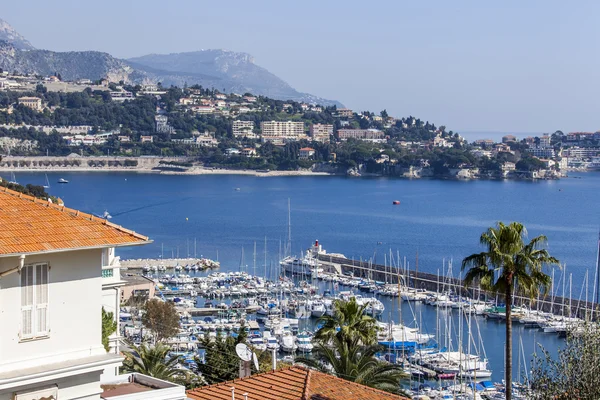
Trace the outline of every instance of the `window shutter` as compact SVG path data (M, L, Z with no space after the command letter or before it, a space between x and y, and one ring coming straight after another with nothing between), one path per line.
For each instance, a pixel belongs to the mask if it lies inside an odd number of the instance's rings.
M34 266L36 267L35 285L35 302L36 322L35 320L36 335L41 336L48 334L48 264L38 264Z
M22 315L21 328L21 334L22 338L29 338L33 336L33 297L34 293L33 282L33 266L27 266L22 268L21 273L21 311Z

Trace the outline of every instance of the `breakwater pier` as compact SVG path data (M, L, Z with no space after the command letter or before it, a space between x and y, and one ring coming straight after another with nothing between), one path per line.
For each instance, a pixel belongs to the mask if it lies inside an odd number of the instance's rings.
M418 271L418 267L414 270L407 270L386 265L376 264L370 261L357 260L326 254L318 254L319 265L327 272L354 276L390 284L399 284L408 288L425 290L438 293L451 293L476 299L493 298L497 295L483 291L477 286L466 287L462 279L448 276L439 276L434 274ZM564 296L558 296L547 293L539 295L535 300L516 294L513 299L514 304L528 307L557 315L570 315L580 318L600 318L600 305L589 300L572 298Z

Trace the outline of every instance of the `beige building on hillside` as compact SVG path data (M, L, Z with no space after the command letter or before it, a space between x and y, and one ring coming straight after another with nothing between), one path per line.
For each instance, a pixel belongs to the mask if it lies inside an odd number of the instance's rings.
M41 111L43 107L42 106L42 99L37 97L20 97L18 100L18 104L23 105L29 108L37 111Z
M261 123L262 139L263 142L271 141L277 143L282 143L286 141L294 141L304 137L304 122L282 121L269 121Z
M312 124L310 127L310 135L314 141L325 143L329 143L330 137L333 133L333 125L329 124Z
M237 120L233 121L232 128L232 132L235 138L244 137L253 139L258 137L253 131L255 127L255 123L252 121L245 121Z

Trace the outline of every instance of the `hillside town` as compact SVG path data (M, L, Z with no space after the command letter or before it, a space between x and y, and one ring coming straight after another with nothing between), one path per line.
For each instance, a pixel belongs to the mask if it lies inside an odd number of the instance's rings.
M127 167L135 169L139 156L176 157L175 161L163 161L173 169L185 170L195 166L206 168L262 170L302 170L354 175L383 175L415 178L424 177L440 177L464 179L485 178L557 179L570 169L583 170L600 168L600 132L556 132L535 137L518 138L507 133L499 144L487 138L469 143L457 133L412 116L392 117L384 110L378 113L272 99L250 94L225 93L197 86L181 88L164 88L159 84L129 86L123 82L81 80L74 82L62 82L59 73L50 77L14 75L3 71L0 78L0 148L4 157L0 167L4 169L61 166L65 157L70 157L77 167L103 168L110 164L82 159L89 156L129 158ZM26 161L31 156L47 156L43 163Z

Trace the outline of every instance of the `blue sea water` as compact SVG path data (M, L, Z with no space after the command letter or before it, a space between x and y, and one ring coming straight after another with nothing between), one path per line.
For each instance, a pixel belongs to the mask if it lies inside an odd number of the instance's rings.
M585 298L584 276L587 270L592 283L596 264L599 217L597 207L600 190L600 174L589 173L575 174L558 181L527 182L523 181L471 181L403 180L382 178L362 179L338 177L261 177L229 175L174 176L128 173L47 173L51 184L50 193L63 199L67 206L100 215L107 209L113 216L113 222L149 236L154 242L150 245L118 249L123 258L196 255L220 259L224 270L237 270L243 263L252 273L254 242L257 248L256 262L259 275L263 273L265 236L267 240L267 263L275 266L287 238L288 198L291 203L292 249L297 255L318 238L327 251L342 253L351 258L373 259L382 264L391 251L402 256L413 269L418 251L419 270L434 273L442 270L443 261L453 260L455 277L459 274L460 261L467 255L481 250L478 243L479 234L497 221L520 221L528 228L530 236L545 234L548 238L549 251L566 265L567 280L572 273L572 298ZM503 368L504 324L480 319L479 326L496 380L502 379ZM554 335L515 326L515 338L522 338L525 357L529 361L539 342L554 352L563 341ZM432 334L436 325L436 316L431 307L419 304L412 313L405 303L402 316L413 315ZM19 183L44 184L44 173L17 173ZM518 360L518 344L515 340L515 372ZM56 184L60 177L70 180L69 184ZM587 295L592 298L592 286L590 282ZM392 206L392 200L400 200L400 205ZM556 280L562 279L562 272L557 271ZM560 296L562 283L555 286Z

